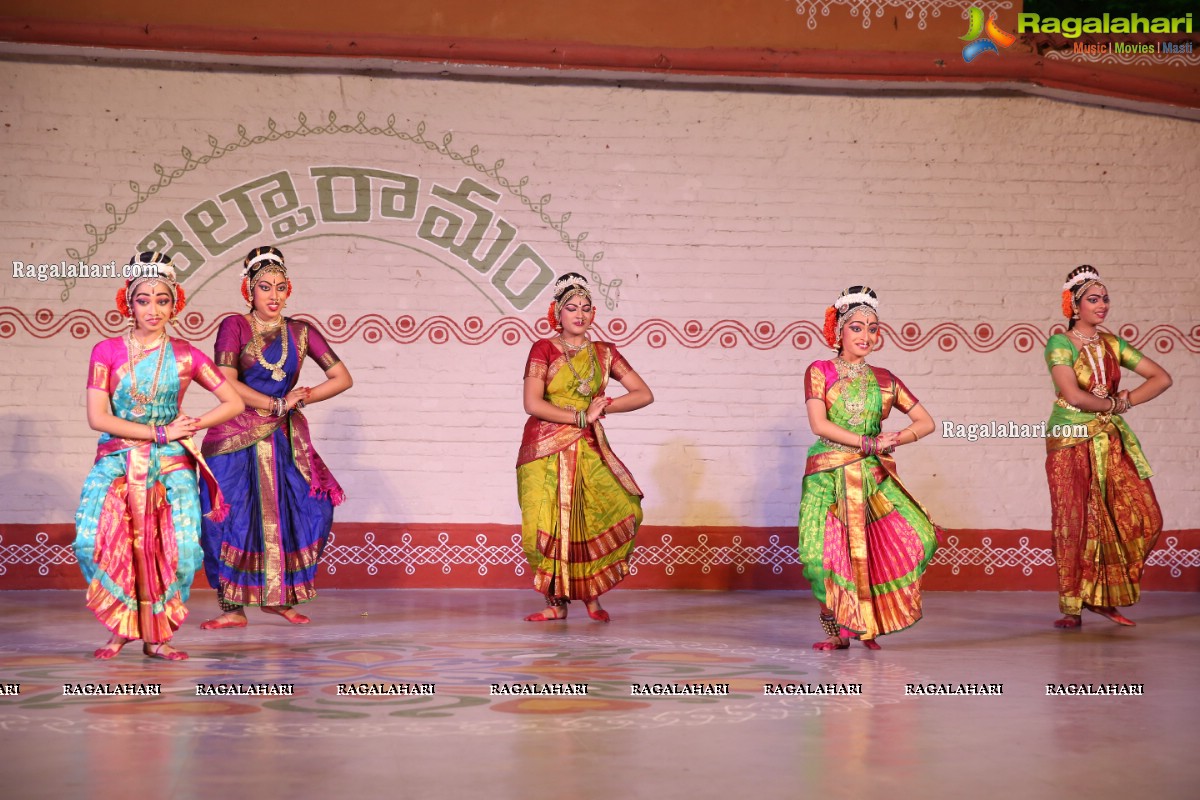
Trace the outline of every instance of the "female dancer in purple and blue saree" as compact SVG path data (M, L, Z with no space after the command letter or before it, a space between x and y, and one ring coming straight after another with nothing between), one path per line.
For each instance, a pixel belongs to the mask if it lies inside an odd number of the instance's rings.
M885 369L871 366L864 361L878 342L878 300L875 291L857 285L846 290L826 312L825 338L838 357L809 365L805 379L806 409L811 428L818 438L808 452L799 520L799 555L815 598L821 603L821 625L828 638L812 645L817 650L847 649L850 637L858 637L868 649L880 649L875 637L908 628L921 618L920 579L936 548L936 530L927 513L900 482L891 453L898 445L911 444L934 430L933 420L900 380ZM899 433L881 433L881 424L893 408L907 414L913 422Z
M188 658L168 643L187 615L188 591L201 563L199 540L200 518L197 472L217 499L212 515L218 517L225 509L213 476L190 437L198 430L234 417L244 406L234 390L205 355L183 340L167 337L166 324L184 307L184 292L166 255L143 252L129 264L144 266L147 276L128 281L118 294L117 307L131 322L127 335L103 340L92 349L87 386L87 415L90 428L101 432L96 459L83 487L76 517L75 555L88 585L85 604L112 634L107 644L93 652L96 659L112 659L129 640L142 639L145 656L172 661ZM222 404L198 419L180 413L182 398L193 380L216 395Z
M340 394L352 385L351 375L314 326L281 315L292 287L279 249L261 246L246 256L242 292L251 307L249 313L225 318L217 332L215 363L234 383L247 409L233 420L208 432L202 447L231 507L230 514L222 521L205 521L203 534L205 573L217 593L223 614L200 625L204 630L246 626L245 606L257 606L299 625L310 621L292 608L316 598L315 578L320 557L330 532L334 507L344 500L344 492L312 445L303 407ZM325 372L328 380L313 388L297 386L305 356L312 357Z

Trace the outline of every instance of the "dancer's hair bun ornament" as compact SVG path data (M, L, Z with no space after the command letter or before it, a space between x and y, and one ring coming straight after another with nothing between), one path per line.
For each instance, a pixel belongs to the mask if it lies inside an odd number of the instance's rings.
M1063 294L1062 309L1064 316L1070 319L1074 318L1076 313L1076 302L1090 286L1101 281L1101 277L1098 270L1093 266L1085 264L1077 267L1069 273L1066 281L1063 285Z
M243 276L252 279L263 269L281 272L286 276L286 266L283 254L279 249L272 246L260 246L251 250L244 259L243 266Z
M123 288L119 291L116 304L119 312L128 319L133 319L131 304L133 295L141 283L163 284L172 297L174 305L181 309L183 304L183 290L179 283L174 265L166 254L153 251L146 251L134 255L127 264L128 268L139 267L139 272L145 270L147 274L139 274L126 280Z
M590 292L588 281L583 275L573 272L569 272L558 278L555 284L554 291L554 295L556 299L561 299L566 291L572 289Z

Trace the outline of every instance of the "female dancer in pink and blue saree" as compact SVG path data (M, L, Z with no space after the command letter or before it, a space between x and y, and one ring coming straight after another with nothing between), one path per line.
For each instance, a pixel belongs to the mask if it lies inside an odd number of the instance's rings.
M87 418L91 429L101 432L96 459L83 487L76 519L75 554L87 583L86 604L113 636L93 654L98 659L113 659L130 640L142 639L144 655L171 661L185 660L188 655L168 644L185 617L190 586L201 563L199 538L201 517L196 474L203 478L213 498L210 514L218 519L226 510L212 474L191 438L195 432L232 418L244 408L235 391L205 355L183 340L167 336L166 325L184 308L185 298L170 260L163 254L146 252L131 260L130 269L143 273L118 290L117 307L130 323L128 334L100 341L92 350L87 385ZM197 419L180 412L184 395L193 380L216 395L221 404Z

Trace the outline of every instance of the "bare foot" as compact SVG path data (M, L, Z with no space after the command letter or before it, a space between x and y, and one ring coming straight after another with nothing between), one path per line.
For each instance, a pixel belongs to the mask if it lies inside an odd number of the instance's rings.
M601 607L598 598L594 598L585 601L588 615L591 619L607 623L611 620L609 613Z
M1123 615L1113 607L1109 606L1106 607L1086 605L1085 608L1121 626L1134 626L1137 624Z
M204 621L199 627L203 630L214 630L228 628L242 628L247 626L248 622L243 610L232 611L225 612L213 619Z
M830 636L826 639L812 644L812 649L822 651L844 650L849 648L849 639L836 636Z
M882 650L882 647L873 639L863 639L861 641L864 647L869 650L876 651Z
M148 658L170 661L179 661L188 660L188 653L176 649L166 642L162 642L157 644L145 643L143 647L143 652Z
M1074 629L1082 626L1081 616L1068 614L1059 619L1054 622L1054 627L1061 629Z
M307 617L297 612L290 606L262 606L262 611L280 616L287 620L290 624L299 625L309 624L312 621Z
M126 644L133 640L114 634L106 644L100 648L96 649L93 654L94 658L101 660L108 660L114 658Z

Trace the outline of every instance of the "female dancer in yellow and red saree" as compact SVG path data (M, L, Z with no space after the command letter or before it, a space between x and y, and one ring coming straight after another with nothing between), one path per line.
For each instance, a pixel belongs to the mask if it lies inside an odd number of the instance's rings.
M590 618L608 623L610 614L600 607L599 597L628 575L627 562L641 518L641 489L610 448L600 419L609 413L634 411L653 402L651 390L611 343L590 341L587 334L596 316L586 278L573 272L558 279L549 318L560 334L534 343L526 363L523 396L527 420L517 463L518 492L522 513L522 546L534 575L534 588L545 596L547 608L524 619L538 622L566 619L570 598L583 599ZM615 378L628 392L619 398L608 398L605 393L610 378Z
M808 451L799 522L799 556L821 610L821 623L827 638L812 645L817 650L846 649L853 635L870 649L880 649L875 637L905 629L921 618L920 579L937 546L936 529L925 510L900 483L891 453L897 446L913 443L934 430L933 420L900 380L886 369L867 365L866 358L878 342L878 298L869 287L852 286L826 312L825 333L827 342L837 355L834 359L813 362L805 373L805 399L810 428L818 438ZM881 433L881 424L893 408L907 414L913 422L899 433Z
M113 659L127 642L141 638L145 655L175 662L188 656L168 643L188 613L185 605L195 573L201 567L198 471L216 499L211 514L219 518L227 509L209 469L191 438L197 431L228 420L243 410L240 398L207 357L184 340L168 337L165 326L183 309L186 297L167 256L148 252L135 257L129 265L145 271L146 277L130 279L118 293L117 306L132 326L126 335L103 340L94 347L90 361L86 405L89 427L101 433L95 462L85 482L76 518L75 554L88 585L86 604L112 635L107 644L93 652L97 659ZM192 380L215 394L221 403L198 419L181 413L181 401Z
M1080 628L1083 607L1120 625L1133 626L1133 622L1117 611L1117 607L1133 605L1140 598L1140 580L1147 557L1162 530L1162 516L1149 479L1153 475L1137 438L1120 415L1158 396L1171 385L1171 378L1163 368L1116 335L1098 330L1110 311L1110 297L1096 269L1086 264L1070 272L1062 289L1062 312L1069 320L1067 333L1050 336L1044 355L1058 395L1047 426L1050 433L1071 424L1086 427L1086 436L1048 437L1046 468L1051 497L1053 549L1058 573L1060 618L1054 625L1060 628ZM1147 380L1132 391L1119 389L1121 367L1128 368Z
M202 447L231 507L224 521L205 520L202 535L206 576L217 592L222 614L201 624L202 629L242 628L248 624L244 606L258 606L295 624L306 624L311 620L293 608L316 598L315 580L321 554L330 534L334 507L344 500L344 492L313 446L303 407L337 396L352 386L351 374L314 325L282 315L292 288L282 253L272 246L255 247L244 259L243 297L250 306L248 313L228 316L218 329L214 360L224 375L231 380L247 407L242 414L208 432ZM305 358L310 356L325 373L326 380L312 388L298 385Z

